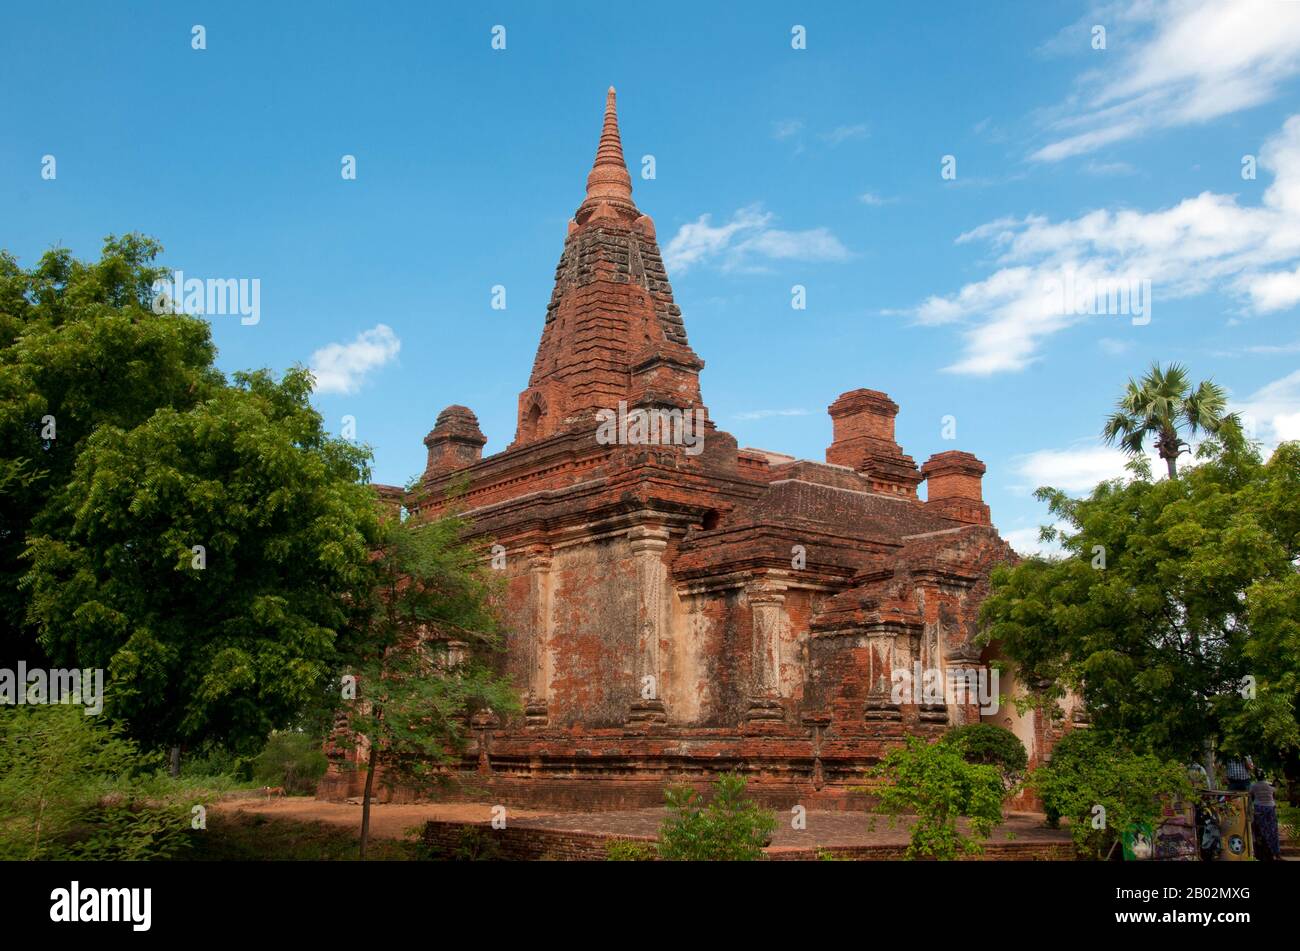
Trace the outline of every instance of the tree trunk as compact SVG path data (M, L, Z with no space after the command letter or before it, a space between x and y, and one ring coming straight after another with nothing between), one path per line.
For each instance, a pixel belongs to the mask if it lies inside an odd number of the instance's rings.
M1176 431L1159 431L1155 443L1156 452L1166 461L1169 479L1177 480L1177 458L1179 454L1180 442Z
M1210 788L1215 788L1215 746L1212 738L1206 737L1203 741L1202 751L1203 753L1203 765L1207 773Z
M360 837L360 859L364 861L366 857L369 831L371 798L377 759L377 737L372 743L369 752L365 787L363 795L363 804L362 821Z
M179 777L180 768L181 748L179 745L173 745L170 750L169 769L169 775L173 778Z

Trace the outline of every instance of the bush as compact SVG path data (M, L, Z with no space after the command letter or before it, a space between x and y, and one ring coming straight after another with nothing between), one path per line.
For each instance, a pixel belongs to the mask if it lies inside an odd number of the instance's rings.
M150 859L174 856L188 844L189 804L153 801L137 774L150 764L130 741L123 739L117 729L86 715L80 705L51 705L0 707L0 859Z
M233 783L251 783L253 779L253 766L256 758L244 756L216 746L192 752L188 752L181 757L180 778L229 777Z
M1280 801L1277 807L1280 830L1283 837L1290 843L1300 842L1300 808Z
M738 775L724 774L714 782L712 799L706 806L698 793L690 787L670 787L664 791L670 812L660 830L658 852L662 859L673 861L751 861L760 859L776 827L776 820L773 814L744 797L747 781Z
M654 861L659 857L655 844L631 840L615 839L606 843L607 861Z
M880 800L880 810L892 816L911 814L916 816L906 855L909 859L928 857L944 860L954 859L959 852L974 854L982 852L982 839L987 838L1001 818L1001 805L1004 794L1002 774L996 767L967 762L957 745L942 742L928 743L912 736L904 747L891 751L871 774L886 781L885 785L875 790ZM958 826L958 818L968 819L971 835L962 834Z
M191 813L184 804L161 804L124 801L102 805L89 811L82 817L80 828L73 831L64 858L99 861L134 861L171 859L190 848Z
M1137 822L1152 822L1160 816L1162 799L1191 799L1193 793L1184 764L1137 752L1088 728L1069 732L1056 744L1048 764L1033 771L1026 781L1043 802L1050 825L1059 817L1069 818L1072 837L1079 854L1100 858L1107 854L1123 830Z
M461 829L456 846L449 857L453 861L500 861L502 856L494 831L482 826L468 825Z
M1002 727L991 724L974 723L952 728L942 739L943 743L959 751L966 762L978 765L988 765L997 767L1002 775L1004 787L1010 791L1022 778L1028 764L1028 754L1023 744L1013 732Z
M271 786L282 786L287 794L312 795L326 770L328 763L319 739L308 734L293 732L278 732L271 735L264 749L253 761L252 777L260 784Z

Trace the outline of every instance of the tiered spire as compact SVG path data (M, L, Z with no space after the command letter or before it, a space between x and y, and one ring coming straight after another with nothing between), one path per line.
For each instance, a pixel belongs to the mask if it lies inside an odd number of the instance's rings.
M602 205L622 213L621 217L629 215L634 218L639 214L632 199L632 184L623 155L617 117L615 88L611 85L607 94L604 122L593 167L588 177L586 197L574 217L580 225L592 217Z
M617 118L615 89L608 89L602 130L585 197L569 226L529 385L520 397L516 445L539 441L562 431L592 429L596 413L626 404L689 407L700 406L698 373L703 363L688 345L680 308L675 304L650 217L641 214L633 203L631 179L624 161Z

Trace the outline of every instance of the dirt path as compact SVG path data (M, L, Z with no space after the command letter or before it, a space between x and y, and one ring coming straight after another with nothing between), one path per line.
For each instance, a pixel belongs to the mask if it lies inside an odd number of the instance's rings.
M343 802L331 802L304 797L266 798L225 799L214 807L217 811L254 813L305 822L318 821L359 830L361 821L361 805ZM448 803L384 804L376 803L371 805L371 834L376 837L399 840L405 838L408 830L430 820L471 821L491 819L491 805L482 803ZM512 818L537 818L551 813L510 807L508 815Z

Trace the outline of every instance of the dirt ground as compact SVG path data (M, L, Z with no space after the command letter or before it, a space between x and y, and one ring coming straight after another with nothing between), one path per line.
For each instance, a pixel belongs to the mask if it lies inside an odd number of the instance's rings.
M905 820L895 828L883 817L873 827L868 814L828 811L807 813L807 830L794 830L784 821L778 826L773 844L778 847L803 847L812 838L817 846L902 844L907 842L910 822ZM654 837L666 813L662 808L597 813L551 812L509 807L508 820L519 825L555 829ZM371 813L371 833L378 838L403 839L407 831L429 820L462 821L489 821L492 805L481 803L374 804ZM324 801L303 797L268 799L259 797L223 801L218 808L233 811L243 811L302 821L320 821L353 829L360 828L361 804ZM1044 829L1040 814L1011 813L989 841L1005 841L1009 831L1021 842L1069 841L1068 831Z
M223 800L214 807L217 811L259 813L269 816L307 822L318 821L359 830L361 819L361 803L331 802L305 797L266 798L256 797ZM390 804L373 803L371 807L371 834L376 837L401 840L408 830L430 820L487 820L491 818L491 805L481 803L446 803ZM510 807L509 818L537 818L550 813Z

